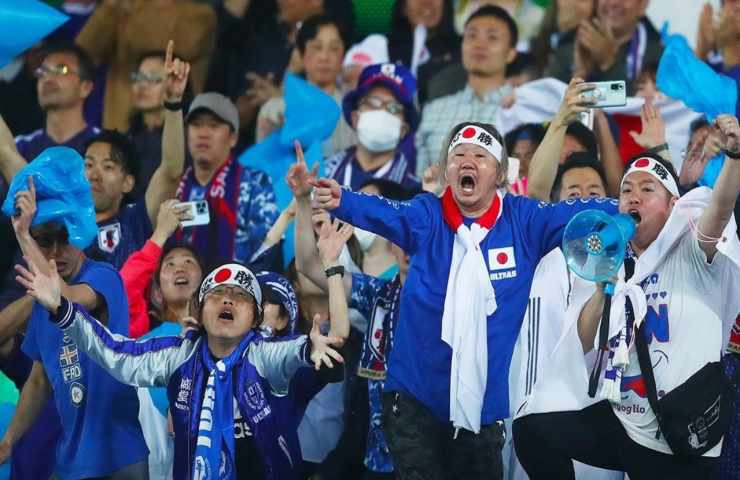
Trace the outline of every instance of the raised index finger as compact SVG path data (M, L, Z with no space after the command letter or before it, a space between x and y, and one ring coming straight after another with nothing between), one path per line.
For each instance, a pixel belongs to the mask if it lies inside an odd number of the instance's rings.
M173 40L169 40L167 44L165 62L165 68L170 67L172 66L173 60L174 41Z
M294 144L296 155L296 159L297 163L305 165L306 164L304 155L301 144L298 140L294 140Z

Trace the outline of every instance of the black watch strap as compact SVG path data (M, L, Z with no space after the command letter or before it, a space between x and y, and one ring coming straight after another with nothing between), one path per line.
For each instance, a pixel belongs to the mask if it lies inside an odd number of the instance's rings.
M345 272L345 267L341 265L337 265L337 266L330 267L326 269L325 268L325 273L327 277L327 278L332 276L335 275L339 275L343 277Z
M163 103L164 108L171 111L178 111L182 110L183 105L182 101L171 102L165 101Z

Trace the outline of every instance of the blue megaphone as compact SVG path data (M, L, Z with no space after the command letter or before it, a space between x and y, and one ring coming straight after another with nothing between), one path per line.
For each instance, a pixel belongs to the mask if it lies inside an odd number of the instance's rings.
M563 236L562 249L569 268L577 275L589 281L602 282L609 282L617 273L624 259L626 245L636 231L636 222L630 215L624 214L609 215L599 210L586 210L575 215L566 226Z

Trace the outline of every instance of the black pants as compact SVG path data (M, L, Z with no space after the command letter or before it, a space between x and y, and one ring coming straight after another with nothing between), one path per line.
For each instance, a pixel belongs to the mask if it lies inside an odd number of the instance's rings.
M517 457L531 480L548 479L574 479L573 459L594 466L628 473L631 480L682 480L698 480L710 478L716 459L708 458L690 458L664 454L642 446L630 439L606 400L579 411L535 414L516 419L513 424L513 439Z
M396 478L400 480L426 480L461 479L472 480L479 479L494 480L503 478L503 469L501 452L504 442L504 426L502 422L482 427L479 434L461 429L454 440L454 430L450 422L441 422L422 404L410 396L394 392L383 393L383 413L384 431L394 463Z

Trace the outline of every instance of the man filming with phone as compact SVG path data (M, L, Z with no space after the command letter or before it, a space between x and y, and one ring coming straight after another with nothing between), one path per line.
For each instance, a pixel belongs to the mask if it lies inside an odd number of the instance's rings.
M240 165L232 154L232 148L237 144L239 128L239 117L237 109L227 97L215 92L207 92L197 96L191 105L186 117L188 150L194 162L183 174L176 197L184 202L193 202L193 223L177 232L177 240L191 245L200 257L206 259L214 256L246 262L261 245L268 231L279 215L275 194L269 177L263 172ZM208 216L204 215L205 205L210 212Z

